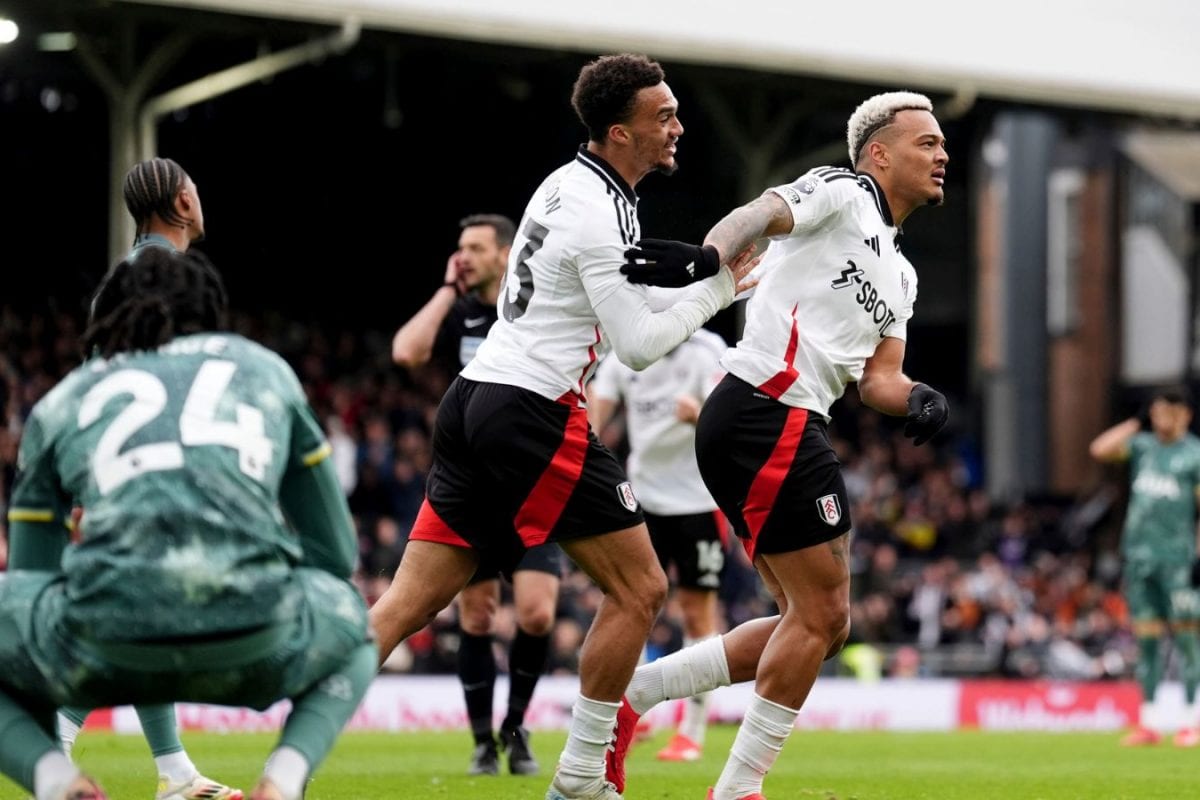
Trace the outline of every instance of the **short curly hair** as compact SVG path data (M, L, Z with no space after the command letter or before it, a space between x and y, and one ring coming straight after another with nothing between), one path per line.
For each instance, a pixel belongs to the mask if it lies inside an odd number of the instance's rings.
M921 94L905 91L895 91L876 95L861 103L849 119L847 126L847 142L851 165L856 167L863 148L874 135L893 122L897 113L906 110L922 110L932 112L933 106L929 98Z
M656 62L644 55L626 53L602 56L583 66L573 89L571 101L578 117L587 129L590 141L603 143L610 127L628 120L632 116L637 94L641 89L656 86L664 80L663 68Z

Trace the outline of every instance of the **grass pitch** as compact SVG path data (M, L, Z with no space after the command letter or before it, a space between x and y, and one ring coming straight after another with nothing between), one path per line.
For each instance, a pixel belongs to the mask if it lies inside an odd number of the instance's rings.
M1117 734L961 733L938 734L795 732L765 784L769 800L1147 800L1200 797L1200 750L1178 750L1168 743L1150 748L1120 748ZM307 800L368 800L375 798L454 800L541 800L565 737L561 732L534 732L532 743L544 776L471 778L464 774L471 748L470 735L464 731L438 733L376 734L345 734L308 789ZM702 800L723 766L736 729L722 726L710 728L704 760L691 764L664 764L653 758L670 733L661 731L653 740L636 746L630 757L626 800ZM89 732L82 734L75 750L80 764L103 783L113 800L153 800L156 776L142 737ZM206 774L249 790L274 740L274 735L188 734L183 738L193 758ZM13 784L0 777L0 800L23 800L27 796Z

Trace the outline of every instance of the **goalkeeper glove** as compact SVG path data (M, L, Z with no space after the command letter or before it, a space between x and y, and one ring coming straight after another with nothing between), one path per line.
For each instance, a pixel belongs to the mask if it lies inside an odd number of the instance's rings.
M941 393L922 383L917 383L911 389L907 402L908 412L903 432L906 437L912 437L915 445L920 445L928 441L944 426L948 419L949 411L946 399Z
M633 283L672 288L682 287L716 274L720 266L720 258L717 249L711 245L698 246L672 240L642 239L637 245L625 251L626 264L619 269Z

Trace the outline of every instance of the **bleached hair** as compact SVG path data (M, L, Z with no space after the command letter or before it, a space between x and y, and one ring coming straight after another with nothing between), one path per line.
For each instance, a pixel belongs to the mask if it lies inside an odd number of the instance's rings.
M849 118L847 129L848 150L852 166L857 165L860 150L874 134L893 121L898 112L906 110L923 110L932 112L933 106L929 98L921 94L905 91L898 91L878 94L862 102Z

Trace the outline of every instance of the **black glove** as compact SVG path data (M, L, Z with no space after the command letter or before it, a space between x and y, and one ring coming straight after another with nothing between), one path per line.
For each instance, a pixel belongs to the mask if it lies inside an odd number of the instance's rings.
M1191 569L1191 573L1190 577L1191 581L1191 586L1194 588L1200 588L1200 557L1197 557L1193 562Z
M948 420L949 410L946 398L939 392L925 384L919 383L913 386L907 401L908 412L903 432L905 436L914 438L914 445L924 444L938 432Z
M712 245L697 246L678 241L647 238L640 240L636 246L625 251L626 264L619 269L633 283L672 288L682 287L716 274L720 267L718 250Z

